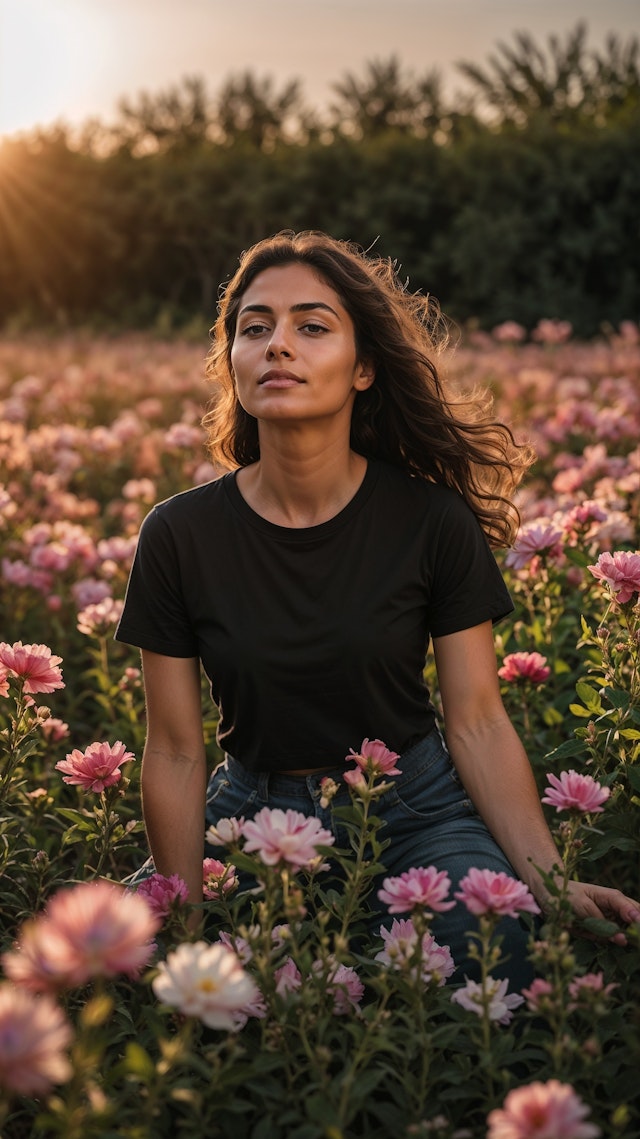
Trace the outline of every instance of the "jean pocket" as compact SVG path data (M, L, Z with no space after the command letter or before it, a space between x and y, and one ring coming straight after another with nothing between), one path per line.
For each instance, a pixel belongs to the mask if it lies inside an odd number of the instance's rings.
M205 815L207 827L215 825L223 818L237 818L254 814L258 790L231 782L225 769L222 768L212 774L207 790Z
M448 756L443 756L442 761L417 774L398 780L381 800L381 804L390 817L395 813L406 818L422 820L426 823L432 824L450 819L468 817L476 813L473 805L455 769Z

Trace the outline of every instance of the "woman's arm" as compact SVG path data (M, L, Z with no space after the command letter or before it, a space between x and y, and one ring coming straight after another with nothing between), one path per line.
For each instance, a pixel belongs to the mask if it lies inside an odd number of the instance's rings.
M147 715L147 735L143 755L141 781L143 812L149 843L157 871L165 875L178 874L188 887L190 901L196 904L202 902L202 871L207 770L202 725L200 666L198 658L175 658L143 650L142 659Z
M517 874L529 887L541 906L545 903L546 889L534 865L548 873L561 860L545 819L533 773L524 748L505 710L500 693L491 621L466 630L434 639L434 650L444 717L447 745L459 775L473 802L492 834L511 862ZM640 908L618 891L590 884L571 883L570 898L577 918L604 917L626 923L640 919Z

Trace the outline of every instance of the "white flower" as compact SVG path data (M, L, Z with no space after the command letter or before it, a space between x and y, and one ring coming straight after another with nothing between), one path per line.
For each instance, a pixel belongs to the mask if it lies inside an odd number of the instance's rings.
M498 980L488 976L486 984L486 991L490 999L488 1014L490 1019L504 1025L508 1024L512 1018L512 1011L524 1002L524 998L517 994L507 994L508 979ZM464 987L453 992L451 1000L459 1004L464 1008L479 1015L483 1014L483 989L481 984L467 979Z
M259 1000L259 992L253 981L244 970L236 954L220 942L210 945L200 941L195 943L184 943L167 956L167 960L159 965L159 974L152 983L153 990L161 1002L176 1008L184 1014L197 1017L210 1027L236 1031L241 1027L237 1014L243 1012L246 1007Z

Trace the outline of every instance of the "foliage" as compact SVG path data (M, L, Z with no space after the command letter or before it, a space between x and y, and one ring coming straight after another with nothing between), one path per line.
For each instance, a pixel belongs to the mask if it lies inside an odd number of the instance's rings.
M203 906L209 939L231 932L247 973L260 988L264 1005L239 1031L224 1031L168 1008L151 987L175 948L195 941L182 908L174 905L158 938L157 959L142 981L100 978L66 991L60 999L73 1030L72 1075L48 1094L14 1095L5 1105L4 1135L151 1139L170 1134L300 1139L429 1135L440 1139L485 1134L485 1120L513 1088L556 1078L574 1089L606 1137L640 1134L636 1095L638 1060L637 979L640 945L633 929L625 947L601 939L615 930L595 923L598 941L568 933L563 884L531 951L539 982L506 1025L495 1019L490 969L499 951L491 915L484 916L474 950L485 980L477 1010L450 999L465 986L422 982L421 937L399 971L375 958L382 945L363 936L372 874L384 862L385 836L375 816L376 782L371 777L341 818L348 837L344 850L327 850L340 874L266 866L237 841L229 853L237 869L263 882L262 893L229 892ZM9 674L1 702L3 803L0 820L1 949L8 950L22 924L73 882L120 879L138 865L143 843L137 761L101 792L66 784L55 764L94 741L122 742L139 760L145 732L138 655L111 639L139 523L152 502L212 476L198 424L206 393L202 380L204 348L138 338L115 341L69 338L58 341L6 340L0 346L0 524L3 552L0 641L49 645L61 658L65 687L31 698L19 678ZM517 612L496 629L497 655L525 654L503 682L504 699L529 751L542 794L547 774L572 769L594 776L610 794L600 814L549 815L568 868L637 896L640 700L638 595L623 603L587 569L604 551L638 548L640 338L634 325L591 346L567 341L567 328L551 321L527 344L518 325L501 326L443 361L449 384L458 390L490 382L502 414L535 441L540 458L520 501L522 526L516 547L503 557ZM300 988L277 988L276 974L291 959L305 982ZM219 760L207 694L203 693L209 761ZM335 967L345 969L341 1005L336 1013ZM418 910L412 916L418 933L428 930L428 918Z
M114 124L93 122L77 133L60 126L0 142L0 323L14 331L46 322L49 326L156 327L162 332L213 322L217 285L234 271L239 250L281 228L320 228L399 260L414 289L434 292L454 319L489 326L511 317L531 328L550 313L571 321L581 336L595 335L603 323L637 318L640 307L636 203L640 192L638 40L609 37L603 51L589 51L581 24L562 43L556 36L543 48L522 32L511 46L501 44L487 67L459 64L467 88L446 97L438 72L415 76L404 71L397 57L369 62L361 76L350 73L334 84L334 100L323 113L309 108L298 79L278 89L271 78L247 73L230 78L212 98L200 77L190 77L167 91L122 100Z

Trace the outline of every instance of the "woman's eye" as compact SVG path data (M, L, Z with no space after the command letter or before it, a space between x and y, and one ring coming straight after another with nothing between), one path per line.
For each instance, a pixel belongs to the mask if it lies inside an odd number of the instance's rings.
M314 322L306 322L302 327L307 331L314 333L323 333L328 331L326 327L321 325Z
M259 334L266 330L266 325L259 323L252 323L241 329L240 335L245 336L254 336Z

